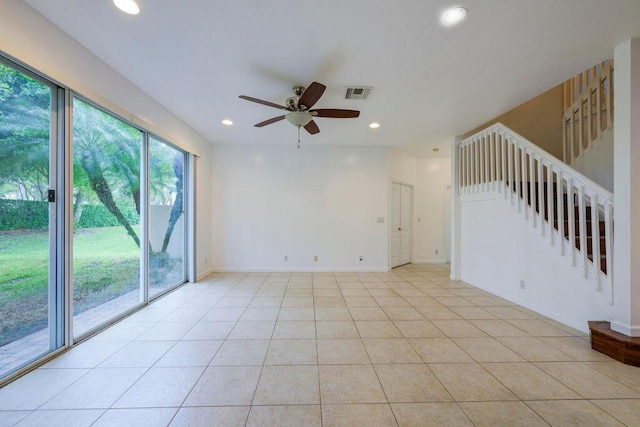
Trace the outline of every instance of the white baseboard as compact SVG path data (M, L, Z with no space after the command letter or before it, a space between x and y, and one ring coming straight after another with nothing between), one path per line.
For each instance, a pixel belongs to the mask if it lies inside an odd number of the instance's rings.
M206 270L198 275L197 274L196 281L197 282L201 280L214 272L214 268L210 268Z
M308 267L294 268L282 268L278 267L272 268L225 268L221 267L219 268L213 268L209 270L208 274L215 272L220 273L247 272L247 273L260 272L335 272L388 272L390 268L386 267L365 268L367 267L341 268L312 268Z
M632 326L627 323L624 323L613 320L611 320L610 325L611 325L611 329L615 331L625 335L628 337L640 337L640 327L636 326Z
M412 263L419 264L417 263L426 264L447 264L447 261L443 258L437 258L433 259L416 259L412 260Z

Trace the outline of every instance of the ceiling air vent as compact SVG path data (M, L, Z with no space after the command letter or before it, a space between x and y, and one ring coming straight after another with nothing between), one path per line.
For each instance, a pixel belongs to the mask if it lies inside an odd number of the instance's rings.
M366 100L370 93L373 89L373 87L367 86L362 86L360 87L348 87L346 91L345 99Z

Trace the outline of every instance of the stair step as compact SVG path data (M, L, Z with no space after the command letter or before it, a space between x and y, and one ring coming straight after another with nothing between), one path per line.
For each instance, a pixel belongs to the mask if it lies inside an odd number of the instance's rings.
M606 238L602 236L601 236L599 240L600 240L600 253L603 254L606 252ZM592 242L593 238L591 236L587 236L587 244L588 254L591 255L593 251L592 246ZM580 237L576 236L575 240L577 249L580 249Z
M586 235L590 238L593 234L593 229L591 221L586 221ZM599 234L602 238L605 234L606 227L604 221L599 221ZM569 224L568 220L563 221L565 239L569 237ZM580 235L579 221L575 221L574 228L576 236ZM557 220L554 220L554 229L558 231L558 224Z
M601 254L600 265L600 270L606 274L606 226L600 213L594 214L591 206L586 205L582 213L578 202L578 194L572 194L574 205L574 228L575 240L574 245L576 249L580 250L580 221L582 216L584 217L586 229L585 230L587 256L589 260L593 261L593 222L594 217L598 221L600 253ZM517 186L515 182L507 183L507 187L519 195L521 195L525 201L525 206L529 208L533 206L536 212L540 214L540 200L539 185L543 184L542 193L542 198L545 204L545 208L543 214L544 219L550 222L548 213L549 189L546 182L541 183L535 182L531 187L528 182L520 182ZM558 185L555 181L552 185L553 208L552 217L553 228L557 231L559 226L558 211L558 205L559 191L560 189L563 205L563 212L561 216L564 229L564 235L565 239L569 239L569 224L568 195L564 188L559 189Z

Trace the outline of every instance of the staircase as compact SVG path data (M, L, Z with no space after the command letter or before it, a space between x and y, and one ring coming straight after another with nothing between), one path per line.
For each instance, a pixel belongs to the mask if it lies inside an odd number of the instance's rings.
M493 192L500 195L530 223L533 228L539 230L541 238L547 239L550 245L578 269L586 280L592 282L598 291L608 290L612 299L613 291L612 272L613 214L613 194L566 164L507 127L498 123L460 142L457 148L459 194L461 199L482 193Z

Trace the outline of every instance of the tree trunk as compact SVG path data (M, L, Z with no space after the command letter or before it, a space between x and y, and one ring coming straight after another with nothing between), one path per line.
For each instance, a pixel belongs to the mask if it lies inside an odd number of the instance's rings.
M140 247L140 242L137 235L114 201L111 190L103 174L103 172L95 159L91 158L91 154L88 153L82 156L82 165L87 173L92 188L101 202L114 216L132 238L138 247Z
M74 228L79 226L80 221L82 214L84 203L84 195L80 192L78 192L75 196L74 204L73 209L73 224Z
M175 226L183 211L183 197L184 175L183 164L184 156L180 154L174 159L173 168L177 179L176 184L176 199L172 207L169 220L162 247L160 252L166 252L172 234Z

